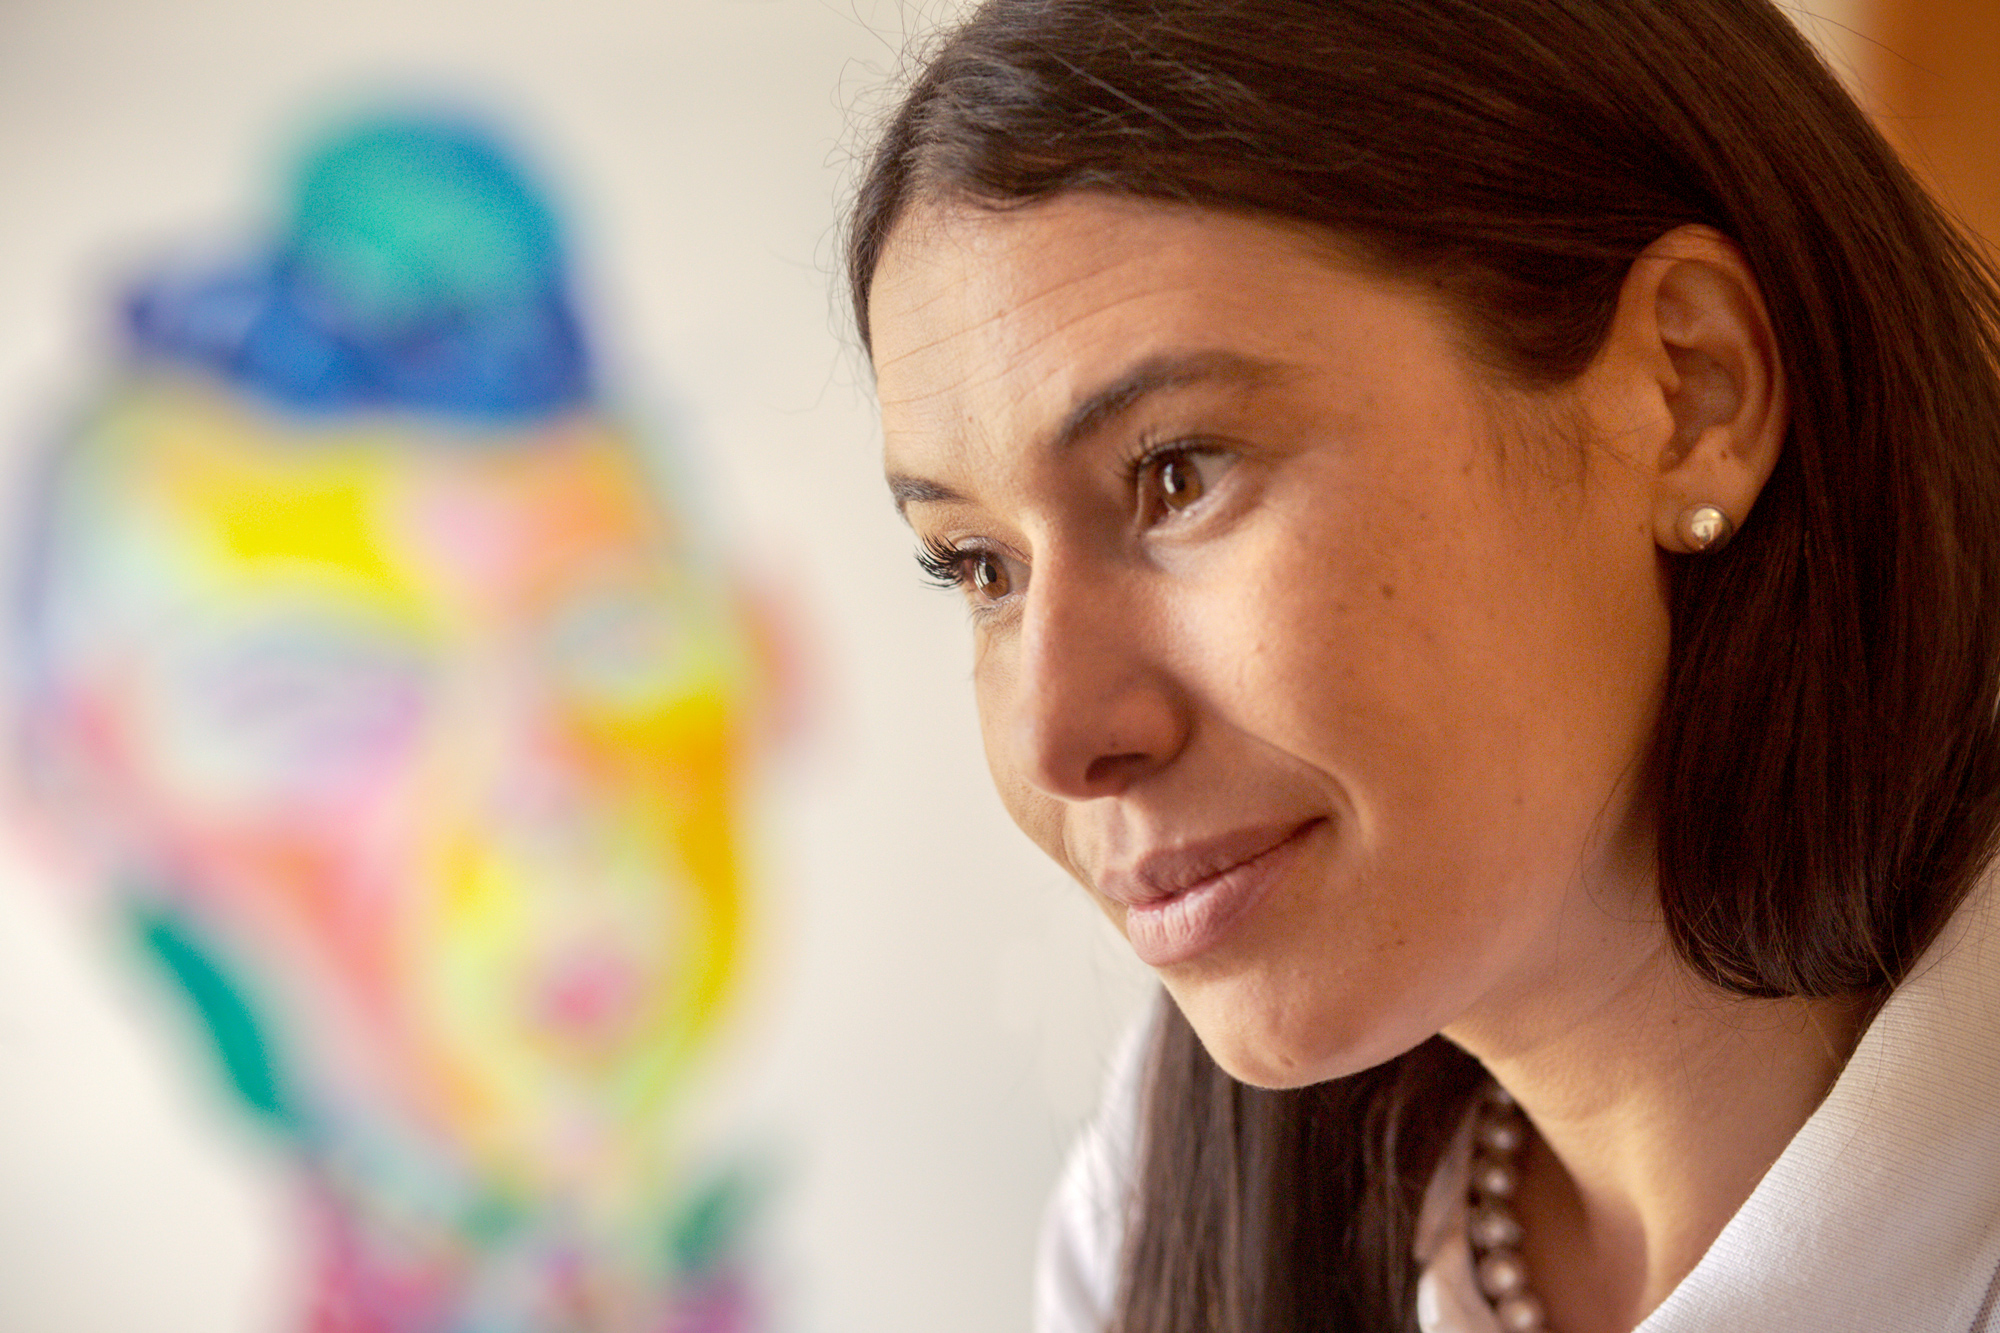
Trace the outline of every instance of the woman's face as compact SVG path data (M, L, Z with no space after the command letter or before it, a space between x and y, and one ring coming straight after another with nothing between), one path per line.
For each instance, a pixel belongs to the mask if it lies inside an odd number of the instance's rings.
M356 1123L424 1126L468 1167L528 1189L645 1175L640 1145L736 980L742 906L733 826L747 664L739 610L716 574L696 559L625 435L586 415L472 437L419 421L292 422L245 408L209 388L166 380L132 385L72 444L57 501L68 546L55 585L59 706L42 718L88 796L76 823L115 872L136 873L229 942L281 1050Z
M1420 287L1371 276L1305 229L1196 209L1073 194L1010 213L924 208L902 221L876 273L871 313L890 482L931 563L968 598L985 747L1002 798L1021 827L1078 879L1164 981L1222 1067L1251 1083L1290 1087L1386 1059L1452 1025L1526 1012L1653 919L1649 819L1635 792L1661 689L1669 633L1648 476L1590 389L1593 371L1560 393L1508 390L1469 355L1457 325Z

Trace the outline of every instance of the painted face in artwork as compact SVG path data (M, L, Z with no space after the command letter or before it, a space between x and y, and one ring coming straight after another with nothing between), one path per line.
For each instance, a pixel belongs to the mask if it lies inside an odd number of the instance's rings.
M327 423L268 415L192 380L154 377L122 390L79 435L54 498L59 577L48 591L49 719L91 833L132 882L259 959L250 999L301 1081L365 1090L462 1152L478 1173L519 1183L618 1169L711 1026L730 988L742 929L733 799L748 662L738 606L669 514L631 443L584 412L508 432L465 432L386 415Z

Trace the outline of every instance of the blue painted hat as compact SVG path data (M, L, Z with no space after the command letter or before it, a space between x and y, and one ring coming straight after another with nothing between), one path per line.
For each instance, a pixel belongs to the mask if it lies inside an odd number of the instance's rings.
M303 413L402 410L513 424L577 407L591 396L588 359L569 291L559 228L547 205L497 143L470 123L386 118L361 125L308 155L298 176L288 230L265 255L221 272L158 275L141 283L127 301L127 330L139 355L202 368L254 396Z

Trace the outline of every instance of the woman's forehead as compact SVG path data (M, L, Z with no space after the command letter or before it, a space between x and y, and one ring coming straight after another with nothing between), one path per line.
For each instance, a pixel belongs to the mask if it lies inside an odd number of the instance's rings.
M1332 238L1305 227L1190 206L1090 193L1073 193L1024 207L996 211L964 205L924 205L898 224L882 254L871 290L871 329L878 375L905 356L926 350L941 334L979 332L1004 340L1049 313L1103 294L1132 295L1201 287L1205 278L1221 289L1252 274L1316 262L1339 265L1344 255Z
M897 228L879 266L871 300L877 381L891 472L915 470L939 447L1011 450L1025 440L1074 436L1076 423L1147 392L1204 384L1240 387L1309 371L1357 391L1405 358L1430 354L1441 330L1429 300L1411 301L1412 285L1379 278L1345 256L1336 240L1304 228L1247 215L1078 193L1016 210L926 209Z

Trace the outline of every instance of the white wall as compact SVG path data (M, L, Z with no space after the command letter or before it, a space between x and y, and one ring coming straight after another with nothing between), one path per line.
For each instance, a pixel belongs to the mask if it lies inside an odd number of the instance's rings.
M881 484L872 404L835 300L835 203L857 135L850 117L922 17L909 6L852 0L3 0L0 27L0 476L91 378L110 280L161 242L247 229L272 196L274 168L301 129L372 88L446 91L499 111L538 154L570 208L601 337L644 409L680 423L737 542L792 599L819 657L818 725L778 782L769 834L761 1008L741 1026L731 1106L740 1125L786 1156L781 1272L794 1333L993 1333L1025 1327L1032 1230L1062 1145L1093 1095L1100 1053L1142 988L1070 889L998 812L976 750L959 608L921 583ZM188 1036L144 978L113 966L80 906L12 851L0 868L0 1333L274 1333L286 1327L293 1264L280 1171L255 1145L228 1133L230 1110L179 1046Z

